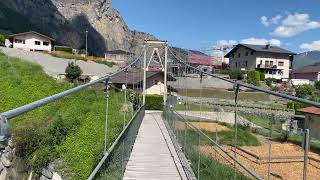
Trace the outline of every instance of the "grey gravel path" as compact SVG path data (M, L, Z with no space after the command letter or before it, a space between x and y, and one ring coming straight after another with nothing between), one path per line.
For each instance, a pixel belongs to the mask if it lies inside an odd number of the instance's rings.
M37 64L41 65L46 73L52 76L56 76L62 74L64 74L66 68L69 62L75 62L75 60L59 58L54 57L50 55L41 53L39 52L33 52L16 49L0 47L0 48L3 52L9 56L14 57L20 58L28 61L37 63ZM101 77L111 73L117 71L117 67L115 67L115 66L111 68L105 65L92 62L78 61L77 60L75 64L79 65L83 72L83 75L96 76Z

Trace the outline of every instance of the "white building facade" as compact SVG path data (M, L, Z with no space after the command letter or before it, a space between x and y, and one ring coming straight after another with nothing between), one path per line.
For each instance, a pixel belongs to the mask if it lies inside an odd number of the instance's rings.
M53 48L54 40L54 39L33 31L28 32L10 35L10 40L12 44L12 48L20 49L24 50L33 51L40 51L51 52Z
M272 78L277 80L281 80L285 81L289 79L292 69L292 65L293 57L295 53L289 51L278 47L267 45L253 45L239 44L225 56L230 59L229 62L230 68L234 69L249 70L255 69L259 71L264 73L266 78Z

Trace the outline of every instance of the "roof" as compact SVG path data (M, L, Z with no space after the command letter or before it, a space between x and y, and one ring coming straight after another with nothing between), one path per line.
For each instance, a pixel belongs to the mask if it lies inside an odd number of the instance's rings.
M267 45L261 45L243 44L239 44L233 48L230 52L225 55L225 57L230 57L231 54L235 52L238 48L243 47L250 49L256 52L265 52L276 53L292 55L296 55L296 53L294 53L288 50L281 48L277 46Z
M311 114L320 115L320 108L312 107L307 107L305 108L297 110L300 112L307 113Z
M47 36L34 31L30 31L28 32L19 33L15 34L9 35L10 39L12 37L23 35L30 34L35 34L40 36L51 40L51 41L55 41L56 40L52 38Z
M114 54L127 55L132 55L134 54L123 50L113 50L111 51L107 51L107 54Z
M293 72L298 74L305 73L316 73L320 72L320 66L306 66L304 67L299 69Z
M112 77L111 77L110 81L114 84L126 84L126 83L130 85L135 84L136 84L143 81L143 70L130 70L132 71L128 71L127 77L127 81L126 82L126 77L125 72L122 72ZM147 71L146 76L147 79L155 75L160 74L158 73L164 74L164 72L160 71ZM170 77L168 78L173 78L173 77L169 75Z

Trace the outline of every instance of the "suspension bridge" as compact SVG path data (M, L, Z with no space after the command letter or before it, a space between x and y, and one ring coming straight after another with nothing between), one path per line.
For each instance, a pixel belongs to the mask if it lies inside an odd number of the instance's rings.
M276 92L233 80L223 78L201 70L189 64L176 50L172 48L164 41L146 41L143 53L124 68L113 74L108 75L97 80L11 110L0 114L1 139L4 143L10 136L8 129L8 122L12 119L95 85L104 84L106 97L105 136L105 144L101 159L93 169L88 179L217 179L273 179L281 175L275 173L275 166L272 161L278 158L271 155L272 143L269 143L269 153L266 164L261 170L249 159L256 156L241 147L246 141L242 138L249 138L250 133L245 132L244 127L247 121L240 118L239 99L242 89L249 89L256 92L263 93L276 97L313 106L320 107L319 103ZM210 105L202 100L205 88L202 83L204 78L213 78L218 79L233 87L232 108L229 114L220 113L219 118L215 117L214 121L207 116L202 116L203 110ZM108 142L109 125L112 120L109 116L109 99L113 98L109 93L112 83L112 79L120 74L124 77L124 108L118 112L123 112L123 119L122 130L118 137L112 143ZM162 71L164 75L163 87L163 111L146 110L147 101L146 94L148 87L156 84L147 81L148 71ZM296 177L300 179L312 179L320 177L320 175L312 173L310 163L312 159L318 160L309 154L309 140L308 129L301 134L305 146L301 151L301 156L295 155L299 160L300 171ZM191 105L188 92L188 74L191 70L199 75L198 104L196 104L198 110L196 115L192 118ZM224 143L218 129L228 129L231 134L231 142ZM180 89L186 87L183 94L172 85L177 77L185 79L184 84L179 84ZM227 123L223 120L226 115L231 116L232 125L223 125ZM133 97L129 97L128 91L129 87L134 91ZM283 157L277 159L294 159L293 155ZM258 128L254 131L263 131L258 125L250 128ZM126 121L127 115L131 113L131 120ZM128 76L129 72L133 72L137 75ZM209 128L214 125L215 132ZM272 135L272 125L269 130ZM130 98L134 99L128 104ZM127 82L131 82L131 88ZM249 137L243 137L244 133ZM180 110L176 106L180 105Z

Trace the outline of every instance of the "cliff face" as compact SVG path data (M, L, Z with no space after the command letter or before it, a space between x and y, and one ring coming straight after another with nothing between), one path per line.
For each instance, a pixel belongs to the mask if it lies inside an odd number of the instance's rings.
M88 46L90 52L101 55L108 50L122 49L128 51L136 52L139 47L142 43L144 39L155 39L153 36L145 33L131 31L126 24L118 11L113 8L111 0L12 0L3 2L6 7L20 13L24 16L28 18L33 25L33 29L37 30L56 39L59 43L77 48L84 48L85 42L85 31L88 30ZM0 27L1 30L7 27Z

